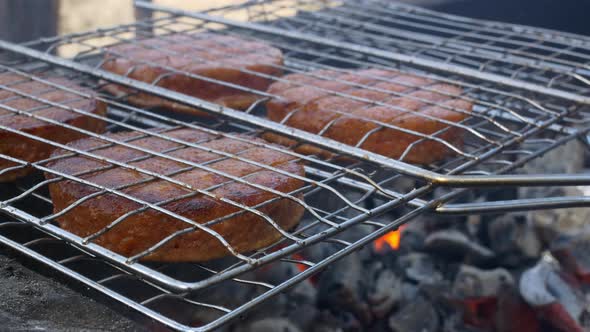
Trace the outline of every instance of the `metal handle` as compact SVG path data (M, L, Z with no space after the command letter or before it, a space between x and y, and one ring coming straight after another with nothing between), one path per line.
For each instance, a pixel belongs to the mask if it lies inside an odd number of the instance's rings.
M590 207L590 197L586 196L573 196L569 197L554 197L530 199L518 199L506 201L480 202L476 203L454 204L443 204L434 209L434 213L454 215L464 215L490 213L503 213L521 211L525 211L549 209L568 208Z
M515 175L497 175L475 176L464 175L454 176L443 176L433 179L432 183L439 186L454 187L458 188L471 187L502 186L569 186L586 185L590 184L590 173L586 174L537 174Z
M432 212L439 214L458 215L463 215L487 213L496 213L548 209L586 207L590 207L590 197L585 196L555 197L531 199L520 199L500 201L470 203L448 204L443 202L453 199L467 189L457 189L441 198L441 203L432 208ZM350 187L368 191L376 190L374 186L361 182L345 177L341 177L336 180L337 182ZM394 191L379 187L379 189L374 193L386 199L400 199L403 195ZM434 204L420 198L413 198L407 202L408 205L416 208L420 208ZM329 177L330 173L307 166L305 168L307 173L313 175L325 178Z

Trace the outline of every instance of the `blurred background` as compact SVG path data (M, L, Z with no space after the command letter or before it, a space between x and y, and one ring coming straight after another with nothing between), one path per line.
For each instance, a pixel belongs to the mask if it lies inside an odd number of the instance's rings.
M0 0L0 39L15 41L24 41L57 34L64 34L131 22L134 18L133 0ZM590 35L590 20L587 15L590 11L590 0L428 0L401 0L404 2L440 11L477 18L501 21L543 27L582 34ZM151 0L157 4L192 10L202 10L231 4L244 2L246 0Z
M0 39L18 42L25 41L40 37L77 32L103 27L132 22L134 18L133 0L0 0ZM199 10L244 2L243 0L217 0L211 1L193 0L152 0L153 3L191 10Z

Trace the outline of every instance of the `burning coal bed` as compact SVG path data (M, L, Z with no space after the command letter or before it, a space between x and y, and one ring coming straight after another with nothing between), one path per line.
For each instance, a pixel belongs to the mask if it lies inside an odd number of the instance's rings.
M271 331L292 332L381 331L404 332L539 332L544 331L565 332L590 331L590 209L562 209L491 215L451 216L423 215L331 265L323 271L251 310L243 317L220 330L230 332ZM580 142L570 142L525 167L524 172L531 173L584 172L590 165L587 151ZM471 192L466 201L575 195L584 195L588 187L535 188L521 188L483 189ZM235 308L265 290L251 285L223 282L193 295L196 300L202 299ZM278 284L308 267L304 263L274 263L247 273L242 279ZM178 313L178 307L171 304L159 309L184 316L188 323L205 322L215 318L218 313L207 311ZM305 250L293 259L317 261L317 247L312 250ZM566 166L563 162L564 154L572 156ZM332 250L328 242L323 249ZM340 238L348 236L345 231Z
M330 332L335 331L452 332L491 332L590 331L590 209L560 209L493 215L451 216L423 215L337 262L320 273L256 308L240 321L223 328L227 331L277 331L292 332L305 331ZM582 172L590 166L585 149L579 142L571 142L526 166L524 172L532 173ZM491 200L589 194L586 187L535 188L482 189L469 198ZM265 282L279 282L306 268L304 264L276 263L260 269L249 277ZM237 298L246 291L239 287L219 287L218 298ZM314 251L304 251L297 259L313 259ZM574 156L566 166L563 162L564 154Z

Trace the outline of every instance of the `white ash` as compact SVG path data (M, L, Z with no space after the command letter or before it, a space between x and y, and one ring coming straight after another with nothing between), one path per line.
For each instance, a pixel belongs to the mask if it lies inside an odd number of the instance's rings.
M574 320L579 321L583 316L588 314L588 304L584 296L579 290L574 288L562 279L558 263L549 255L545 255L535 266L527 270L522 276L520 280L519 286L521 294L527 303L534 307L542 306L554 303L559 303L569 314Z
M442 280L442 275L437 270L434 264L434 262L431 256L421 253L409 253L409 254L398 257L398 264L405 275L407 279L423 284L433 284Z
M586 149L582 143L576 140L573 140L548 152L542 156L534 159L526 163L522 169L523 173L530 174L554 174L563 173L570 174L579 172L584 168Z
M497 255L504 265L517 266L524 263L523 260L531 260L539 257L543 248L542 244L538 236L535 228L531 221L521 214L507 214L494 219L488 225L487 229L490 240L490 247Z
M245 324L238 325L234 332L277 332L277 331L284 332L301 332L301 330L294 324L290 321L286 319L278 317L274 317L270 318L266 318Z
M495 258L495 254L492 250L469 238L462 232L454 229L448 229L435 232L429 235L425 241L425 250L436 255L451 256L463 260L476 263L488 261Z
M586 208L571 208L569 209L553 209L532 211L527 214L527 217L530 221L539 231L545 241L549 242L559 235L576 235L582 232L590 230L590 209ZM558 190L557 196L584 196L584 192L576 187L565 187Z
M437 313L432 304L427 300L422 297L418 297L418 298L410 302L399 311L390 317L389 322L389 328L394 332L418 331L423 332L434 332L438 330L439 326L439 318Z
M372 277L373 283L369 284L369 288L367 296L367 301L375 317L379 319L386 317L394 306L399 305L403 297L403 287L401 279L391 270L382 266L383 265L379 261L373 265L380 265L380 267L374 267L370 269L376 271Z
M510 273L505 269L499 268L491 270L484 270L473 267L472 266L462 265L459 270L452 287L452 293L455 297L464 298L495 297L500 292L501 288L515 284L514 279Z

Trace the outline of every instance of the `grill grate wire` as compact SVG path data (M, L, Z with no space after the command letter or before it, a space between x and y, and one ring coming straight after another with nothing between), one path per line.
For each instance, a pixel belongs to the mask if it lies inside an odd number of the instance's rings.
M436 12L421 8L393 2L369 0L324 1L322 6L308 0L265 0L232 7L209 11L211 15L227 16L243 10L250 21L264 22L274 26L328 36L332 39L346 39L364 45L372 45L379 48L456 64L525 81L533 81L548 87L553 87L587 96L590 83L590 41L588 37L532 27L473 19ZM298 13L284 18L286 11Z

